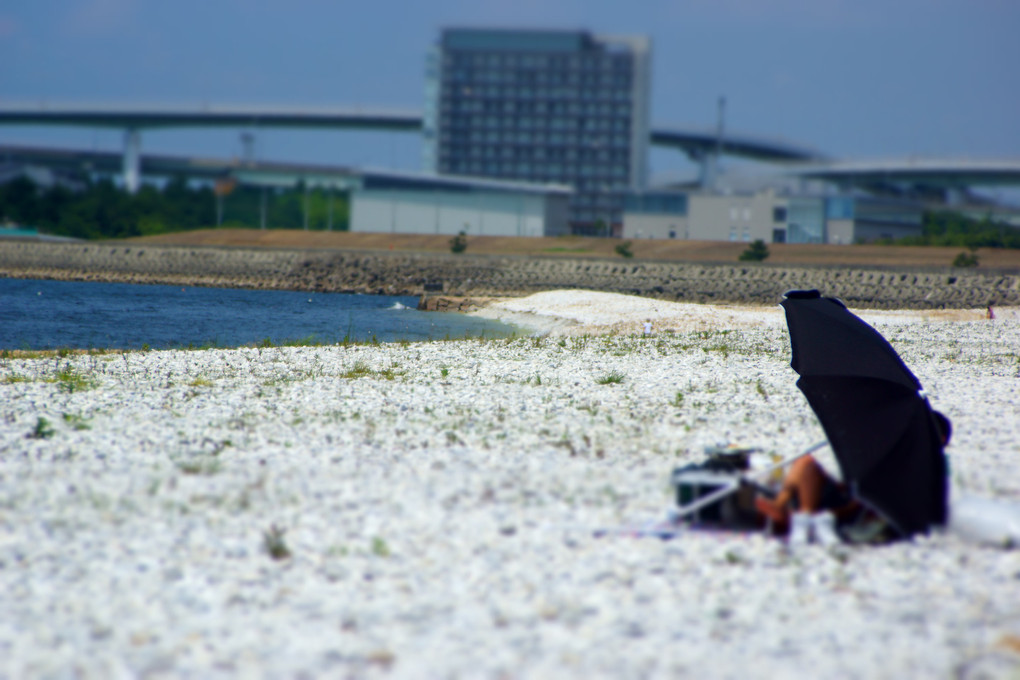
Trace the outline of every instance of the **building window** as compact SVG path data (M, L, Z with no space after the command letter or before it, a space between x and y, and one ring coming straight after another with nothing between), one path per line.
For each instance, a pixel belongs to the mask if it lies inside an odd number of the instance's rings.
M787 211L785 206L775 206L773 209L773 222L780 223L785 223L787 218ZM785 242L785 230L775 230L778 231L783 231L783 241L773 241L776 242Z

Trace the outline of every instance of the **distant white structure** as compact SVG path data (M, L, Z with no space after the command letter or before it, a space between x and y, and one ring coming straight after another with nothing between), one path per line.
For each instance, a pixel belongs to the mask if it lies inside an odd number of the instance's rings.
M572 193L569 187L476 179L388 173L365 175L359 187L351 191L350 232L455 235L462 231L471 236L511 236L534 237L565 235L569 233L569 200Z
M922 232L923 206L916 201L855 195L786 194L767 189L762 191L742 193L709 193L661 190L635 193L628 196L624 212L623 238L640 238L750 242L760 239L767 243L813 243L846 244L918 235Z

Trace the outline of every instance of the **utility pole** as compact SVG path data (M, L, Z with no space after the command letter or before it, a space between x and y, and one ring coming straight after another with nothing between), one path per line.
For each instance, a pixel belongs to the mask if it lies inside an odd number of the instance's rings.
M310 226L308 226L309 220L308 214L309 210L309 186L307 182L304 183L303 218L303 227L306 232Z
M267 195L267 187L263 184L261 194L261 199L260 222L261 229L265 230L266 228Z
M333 198L334 186L332 183L329 185L328 196L328 231L333 231L333 212L334 208L333 203Z
M245 165L251 166L254 165L255 159L255 155L254 151L255 147L255 135L250 132L245 132L241 134L242 150L243 155L242 159Z
M720 173L720 164L723 148L725 110L726 100L724 96L719 96L718 103L717 122L715 147L711 163L712 167L709 183L709 187L714 189L716 185L718 176Z

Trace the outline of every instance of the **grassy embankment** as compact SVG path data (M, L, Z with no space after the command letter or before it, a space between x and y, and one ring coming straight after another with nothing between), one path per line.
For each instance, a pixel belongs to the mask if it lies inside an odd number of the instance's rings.
M560 257L584 257L613 258L625 261L656 260L735 264L748 244L711 241L637 240L630 242L634 258L625 260L613 251L621 240L588 237L525 238L469 236L467 253L479 254ZM404 252L450 252L450 237L438 235L387 234L287 230L227 229L209 229L135 238L130 241L169 245L314 249L388 250ZM768 264L791 265L825 265L939 267L949 266L963 249L956 247L861 245L769 244ZM976 251L980 269L1020 269L1020 250L983 248Z

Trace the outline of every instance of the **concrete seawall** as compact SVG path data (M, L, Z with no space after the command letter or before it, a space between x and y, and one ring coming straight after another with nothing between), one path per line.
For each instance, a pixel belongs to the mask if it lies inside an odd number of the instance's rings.
M159 246L121 243L48 243L9 241L0 243L0 277L119 282L402 295L517 296L551 289L580 288L691 302L774 303L791 288L817 288L858 308L973 308L991 305L1020 306L1020 275L1012 271L938 268L795 267L753 263L703 264L614 259L534 258L460 254L413 254L392 252Z

